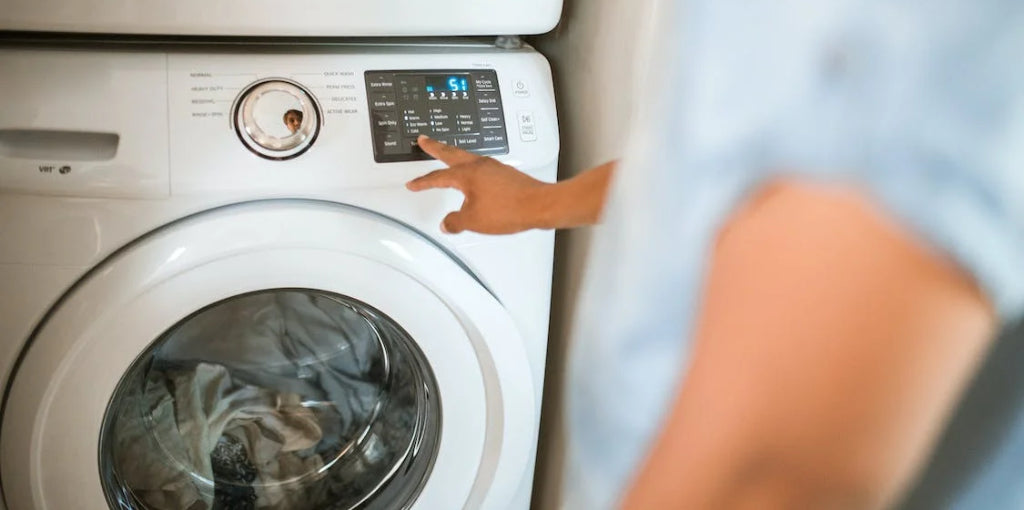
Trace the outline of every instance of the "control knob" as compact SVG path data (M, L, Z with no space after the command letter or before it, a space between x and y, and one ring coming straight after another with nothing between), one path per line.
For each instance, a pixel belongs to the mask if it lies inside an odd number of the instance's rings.
M236 131L243 144L254 153L267 159L282 160L293 158L305 152L316 139L320 128L320 108L314 97L306 88L290 80L277 78L257 81L244 89L236 100L233 109L233 118Z

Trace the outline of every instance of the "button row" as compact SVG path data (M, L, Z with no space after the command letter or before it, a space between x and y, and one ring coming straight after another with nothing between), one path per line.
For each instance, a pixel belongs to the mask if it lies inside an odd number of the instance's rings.
M405 112L402 116L392 111L372 111L374 138L384 136L394 140L401 138L415 139L418 135L425 134L449 144L464 148L491 147L503 147L507 145L506 131L503 117L500 112L483 112L478 121L470 114L460 114L434 113L428 116L422 116ZM529 141L526 130L530 130L535 141L536 137L530 120L525 121L520 115L520 134L524 141ZM394 144L384 144L383 149L397 149L401 146Z
M452 137L445 142L466 150L479 149L503 149L507 144L506 134L503 129L497 130L484 130L480 135L464 135Z
M438 92L430 91L426 98L429 101L468 101L470 98L468 91L457 92L451 91L442 91Z
M390 73L371 73L366 75L366 79L367 87L370 92L395 92L395 75ZM483 72L485 73L471 73L476 91L497 91L497 85L494 73ZM526 82L521 79L514 79L510 82L510 86L513 96L520 98L526 98L530 97L530 91Z
M464 150L476 152L502 151L506 149L507 139L504 130L484 132L478 135L439 136L434 139L451 146L459 147ZM417 139L413 137L401 137L398 132L379 133L381 153L387 155L397 155L421 151L417 144Z
M396 86L396 73L388 73L372 72L365 75L367 86L370 91L388 91L393 92ZM497 86L496 73L492 71L481 71L479 72L469 72L471 78L473 82L475 90L482 90L493 91L497 90ZM397 79L399 83L397 85L409 85L413 81L419 83L421 79L419 73L414 74L402 71ZM525 83L521 81L515 82L519 89L526 89ZM437 71L422 71L422 75L438 74Z
M392 110L372 110L372 125L375 131L399 131L400 127L407 135L432 134L436 135L459 134L468 134L480 132L480 125L476 116L471 113L459 112L451 112L438 108L430 108L427 114L423 114L421 109L408 109L399 114ZM501 118L494 115L486 116L491 125L483 127L497 128L501 126Z

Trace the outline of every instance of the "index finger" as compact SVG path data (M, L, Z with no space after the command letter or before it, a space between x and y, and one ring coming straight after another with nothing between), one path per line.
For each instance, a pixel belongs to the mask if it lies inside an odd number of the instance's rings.
M480 157L479 156L432 139L424 135L420 135L417 140L417 144L428 154L438 160L442 161L450 167L470 162Z
M460 173L456 170L450 169L446 169L436 170L407 182L405 187L412 191L420 191L429 189L444 188L453 188L462 191L463 187Z

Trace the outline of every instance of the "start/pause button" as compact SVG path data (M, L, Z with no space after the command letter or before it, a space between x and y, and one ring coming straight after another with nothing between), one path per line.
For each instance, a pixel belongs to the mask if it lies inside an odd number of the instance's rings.
M534 115L532 112L526 111L520 111L518 114L518 122L520 137L523 142L531 142L537 140L536 127Z

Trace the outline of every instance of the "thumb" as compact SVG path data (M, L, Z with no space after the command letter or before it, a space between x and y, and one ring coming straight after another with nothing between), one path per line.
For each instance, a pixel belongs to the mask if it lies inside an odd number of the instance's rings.
M448 214L443 220L441 224L441 230L446 233L451 234L456 234L465 230L466 228L464 223L465 219L464 213L460 211L456 211Z

